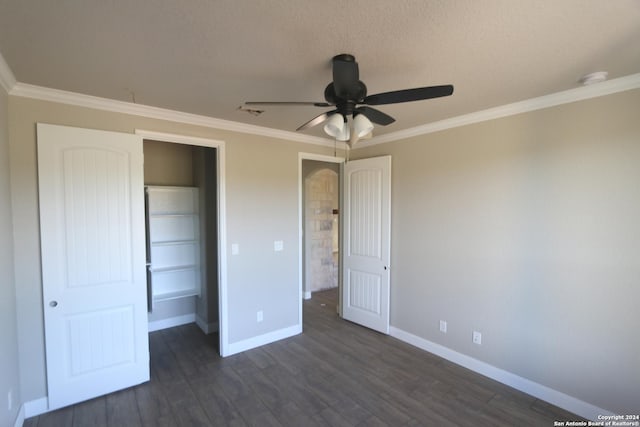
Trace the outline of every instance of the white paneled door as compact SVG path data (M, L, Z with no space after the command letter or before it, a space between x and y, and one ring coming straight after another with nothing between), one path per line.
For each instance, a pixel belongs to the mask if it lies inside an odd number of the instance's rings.
M49 410L55 409L138 384L149 380L149 363L146 286L143 166L142 137L135 135L50 125L37 124L43 294Z
M385 156L361 160L351 161L344 165L344 213L343 217L344 227L344 259L342 295L343 318L386 334L389 333L390 264L390 230L391 156Z

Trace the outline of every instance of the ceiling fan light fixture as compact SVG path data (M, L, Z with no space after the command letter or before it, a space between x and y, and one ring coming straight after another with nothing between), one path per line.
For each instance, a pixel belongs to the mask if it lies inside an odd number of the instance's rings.
M354 137L360 139L364 137L372 132L374 127L370 120L363 114L358 114L354 116L353 123L353 127Z
M350 130L345 117L340 114L333 114L327 121L324 127L324 131L330 136L334 138L339 141L348 141L350 136Z
M342 133L336 139L339 141L345 142L349 140L350 138L350 129L348 125L345 120Z

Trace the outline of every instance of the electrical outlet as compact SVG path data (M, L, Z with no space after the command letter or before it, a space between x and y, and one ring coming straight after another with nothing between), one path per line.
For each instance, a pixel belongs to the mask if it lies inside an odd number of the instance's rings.
M447 331L447 322L443 320L440 320L439 323L439 328L440 332L445 333L446 335Z
M284 247L284 242L280 240L281 241L274 241L274 251L278 252L279 251L283 251Z
M11 411L13 406L13 390L9 390L7 398L8 400L7 402L8 406L8 410Z
M263 311L261 310L257 312L257 321L258 323L263 321Z
M231 251L232 255L238 255L239 253L239 244L235 243L234 242L231 246Z
M483 344L482 343L482 335L481 333L477 331L473 331L472 338L473 343L479 345Z

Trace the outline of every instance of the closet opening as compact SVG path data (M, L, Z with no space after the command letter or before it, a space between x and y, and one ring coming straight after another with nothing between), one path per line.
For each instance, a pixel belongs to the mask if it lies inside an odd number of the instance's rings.
M148 319L150 332L195 322L204 334L219 334L219 297L218 208L218 193L217 148L143 139L146 218L147 254Z

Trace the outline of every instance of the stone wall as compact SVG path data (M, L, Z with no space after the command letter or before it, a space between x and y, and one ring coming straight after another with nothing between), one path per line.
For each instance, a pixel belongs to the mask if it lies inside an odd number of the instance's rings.
M333 171L326 169L322 169L310 175L305 181L306 207L306 235L309 240L309 249L307 269L307 289L312 292L338 286L338 215L333 213L339 207L339 190L338 175Z

